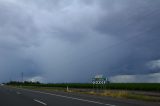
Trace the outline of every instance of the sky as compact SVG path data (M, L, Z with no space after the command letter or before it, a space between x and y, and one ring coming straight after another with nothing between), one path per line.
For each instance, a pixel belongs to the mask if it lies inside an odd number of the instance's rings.
M160 82L160 27L160 0L0 0L0 82L4 82L12 80L22 81L21 75L23 72L24 80L33 81L38 81L48 83L83 82L91 82L91 78L102 73L106 77L108 77L111 82Z

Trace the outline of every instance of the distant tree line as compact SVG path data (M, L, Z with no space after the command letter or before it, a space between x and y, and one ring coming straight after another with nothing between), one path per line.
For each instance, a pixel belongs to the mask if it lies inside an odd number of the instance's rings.
M8 85L27 85L34 84L32 85L37 84L42 84L38 81L34 82L30 81L26 81L22 82L18 81L11 81L5 84Z

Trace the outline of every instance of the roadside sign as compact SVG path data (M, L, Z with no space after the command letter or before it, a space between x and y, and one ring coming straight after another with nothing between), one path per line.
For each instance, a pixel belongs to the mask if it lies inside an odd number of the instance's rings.
M93 78L92 79L92 83L95 84L105 84L106 83L106 79L107 78L103 77L103 75L97 75Z

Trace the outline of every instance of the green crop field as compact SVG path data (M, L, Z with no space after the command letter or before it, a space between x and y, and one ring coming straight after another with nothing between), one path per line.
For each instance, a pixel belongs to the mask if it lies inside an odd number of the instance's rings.
M105 86L103 86L103 88L108 89L123 90L134 90L147 91L151 91L160 92L160 83L108 83L110 84L105 84ZM82 88L91 89L93 88L93 84L87 83L65 83L49 84L44 84L37 82L36 83L30 82L23 82L25 83L17 82L10 82L6 84L9 85L24 86L28 86L43 87L59 87L66 88L68 86L70 88ZM101 88L100 84L99 86L94 85L94 88Z

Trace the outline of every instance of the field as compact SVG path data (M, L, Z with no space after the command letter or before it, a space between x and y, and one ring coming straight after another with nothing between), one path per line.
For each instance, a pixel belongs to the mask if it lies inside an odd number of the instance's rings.
M70 88L78 88L93 89L93 88L97 89L101 89L104 88L102 89L117 90L132 90L145 91L149 91L160 92L160 83L112 83L106 84L102 86L100 85L95 85L88 83L66 83L50 84L44 84L40 83L36 82L38 83L26 82L23 83L19 82L10 82L6 84L9 85L24 86L28 86L43 87L57 87L66 88L68 86Z

